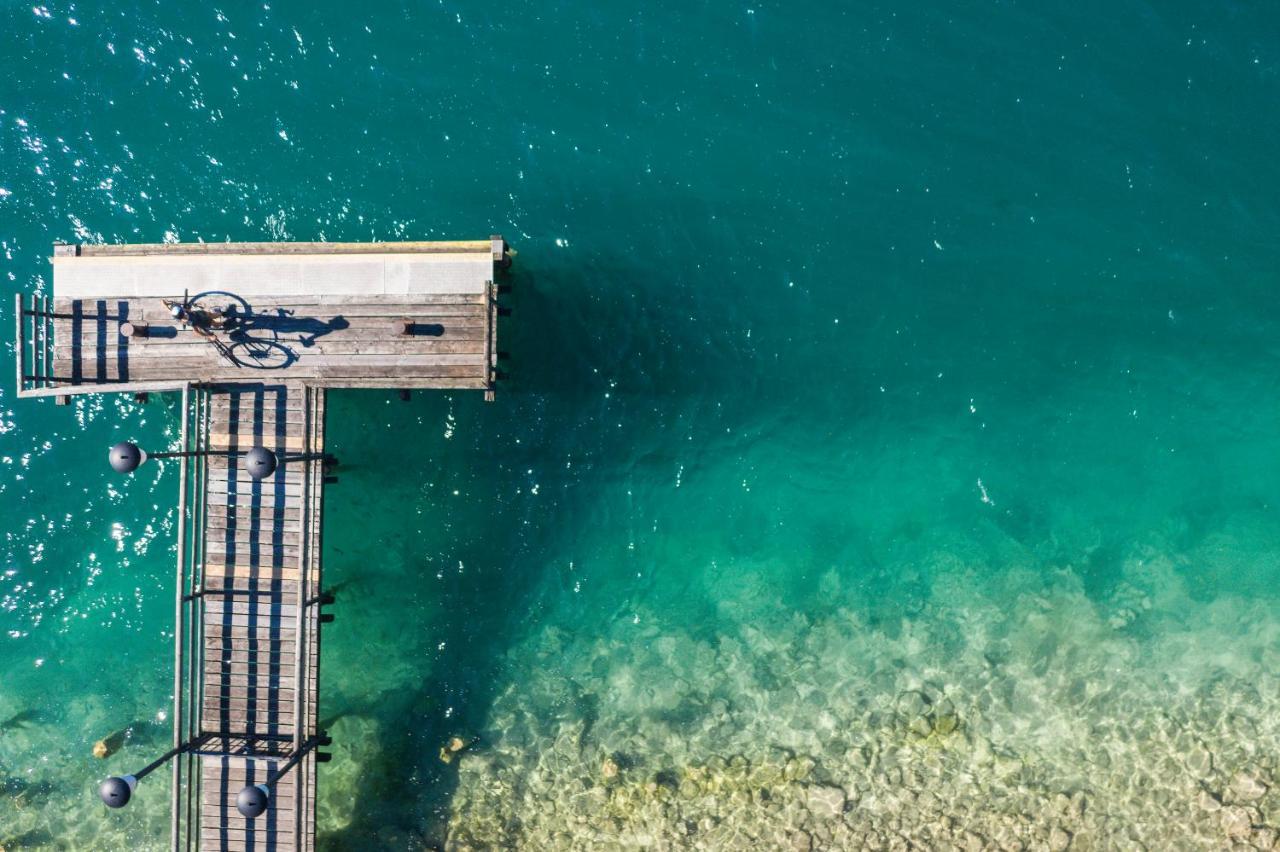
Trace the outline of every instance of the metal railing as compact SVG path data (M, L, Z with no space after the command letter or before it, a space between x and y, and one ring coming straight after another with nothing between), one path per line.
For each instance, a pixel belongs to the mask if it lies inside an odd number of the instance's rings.
M53 311L49 298L42 294L28 294L24 307L24 295L18 292L15 298L17 388L21 396L23 392L52 388L59 380L54 375L54 320L57 316Z
M55 311L51 300L43 294L19 294L15 296L15 348L16 388L19 397L35 397L58 396L80 392L104 392L139 393L179 391L188 383L180 379L100 382L70 375L56 374L58 336L54 322L61 319L73 322L100 319L100 314L62 313ZM63 368L74 361L75 344L74 340L64 340Z
M203 588L208 510L207 499L208 487L210 416L210 394L207 388L197 388L190 398L190 413L193 429L184 432L195 452L190 469L184 469L184 483L188 486L186 508L181 522L188 528L185 557L188 568L183 571L180 539L178 583L175 592L175 606L179 630L175 632L175 705L184 688L186 692L186 716L175 713L175 738L181 729L189 739L202 735L201 712L203 700L204 640L204 599L189 597L195 590ZM174 851L198 849L200 841L199 834L202 777L199 754L189 752L183 756L184 772L175 774L171 822L171 846ZM179 782L185 773L185 786Z

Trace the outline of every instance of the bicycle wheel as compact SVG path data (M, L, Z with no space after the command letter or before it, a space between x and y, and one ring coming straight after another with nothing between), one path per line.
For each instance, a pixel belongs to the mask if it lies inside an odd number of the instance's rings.
M237 365L246 368L264 370L282 369L289 366L296 358L296 354L287 346L277 341L249 338L233 342L228 348L229 355Z

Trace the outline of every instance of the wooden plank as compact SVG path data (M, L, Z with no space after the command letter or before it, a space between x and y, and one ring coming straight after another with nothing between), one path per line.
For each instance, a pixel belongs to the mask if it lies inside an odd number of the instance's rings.
M235 806L235 797L246 784L242 782L234 782L235 789L219 791L217 796L205 800L201 809L208 817L202 816L199 824L201 833L209 838L211 845L202 848L225 850L245 848L275 852L300 849L292 844L296 833L294 789L275 791L269 809L255 820L248 820L241 816ZM250 841L255 845L246 848L243 844ZM227 800L221 798L221 792L227 792ZM304 823L304 833L312 830Z
M486 338L484 313L477 312L463 316L408 315L414 329L412 334L403 334L404 316L363 321L357 318L350 327L313 337L290 334L275 335L268 332L252 332L245 335L218 333L218 340L238 354L237 345L261 344L287 348L298 358L344 350L352 344L396 344L408 351L431 351L439 344L450 342L483 342ZM102 338L95 329L84 329L77 333L57 331L50 350L56 358L69 360L78 357L87 362L101 354L114 358L123 349L135 363L145 360L164 357L214 359L219 357L217 350L208 340L189 331L180 330L170 336L162 336L154 326L150 337L123 338L111 330Z
M282 515L287 518L291 510L291 506L287 503L282 507L263 503L260 496L248 491L242 491L227 496L225 503L227 510L238 512L245 511L251 513L271 513L266 517L278 517Z
M251 725L261 732L269 732L286 736L292 736L289 707L280 707L271 713L267 711L248 713L243 708L223 709L205 713L202 718L205 725L218 725L225 724L231 727L240 728Z
M297 547L274 547L270 545L255 545L251 543L240 543L234 542L230 544L219 544L216 549L210 548L206 558L213 560L234 560L238 563L257 566L261 569L283 569L292 564L296 564Z
M292 688L295 673L287 660L263 660L260 667L250 653L246 659L233 659L223 651L216 660L211 660L202 669L211 679L205 684L207 696L213 696L233 687L240 687L248 684L261 683L267 688ZM284 680L284 669L288 670L289 682ZM306 682L304 671L304 687Z
M409 361L400 358L374 362L367 361L361 356L354 356L337 364L316 367L310 371L320 379L337 378L377 378L382 380L384 386L397 383L402 378L416 378L420 379L485 377L487 372L483 364L469 365L438 365L427 362Z
M200 823L204 829L225 827L229 830L243 830L248 823L239 813L235 806L236 798L243 787L255 783L264 783L266 774L254 773L253 777L218 778L213 789L206 789L202 796L207 816L202 816ZM295 801L293 795L295 784L281 780L278 784L269 810L252 823L261 832L272 823L269 816L272 811L289 815L288 832L292 835L292 815L295 809ZM285 825L285 820L278 820L275 825Z
M425 376L403 373L393 377L379 377L340 375L325 375L316 377L315 381L318 386L330 389L359 388L387 390L398 389L429 389L444 390L485 389L489 385L483 376L465 377L449 377Z
M291 531L268 525L256 529L246 526L237 526L233 528L220 528L211 526L208 530L207 549L210 554L216 553L221 554L228 552L227 536L234 536L234 541L238 546L258 548L260 553L264 548L279 547L288 547L297 548L300 544L301 533L295 524Z
M286 370L292 374L301 373L312 367L341 365L348 359L356 359L369 363L385 363L391 365L445 364L472 364L484 362L485 348L482 335L450 335L424 340L386 336L359 340L353 339L332 342L301 351L295 350L298 360ZM152 362L169 361L181 367L193 366L193 359L199 359L200 365L217 363L212 350L180 345L155 344L129 348L130 370L151 366ZM60 347L55 350L57 357L70 362L70 350Z
M283 779L278 784L269 810L251 823L238 813L235 805L236 798L243 787L253 783L265 783L266 773L255 773L250 777L218 777L212 789L206 788L202 796L205 815L201 815L200 824L203 829L221 829L225 827L228 831L243 831L250 823L261 833L274 824L283 834L293 835L292 815L295 809L293 791L296 785ZM270 813L289 814L289 820L270 820Z
M300 353L297 361L282 371L292 376L314 375L351 365L366 369L378 369L387 374L400 368L414 368L407 371L419 375L435 374L435 370L452 366L468 366L483 364L485 359L450 353L344 353L332 354ZM214 357L176 357L162 355L153 359L139 360L135 358L129 362L127 369L130 376L161 372L185 375L189 372L243 375L249 371L219 361ZM119 374L115 358L108 360L107 378L112 378ZM464 360L461 365L451 363L460 358ZM446 372L438 375L451 375Z
M286 603L282 601L250 601L242 600L240 596L226 598L211 598L206 601L206 608L207 618L213 618L221 620L226 613L243 614L255 612L278 620L287 618L291 620L296 616L297 610L296 602Z
M238 700L252 694L259 700L265 701L278 696L287 693L290 715L292 719L292 700L296 685L296 678L291 678L287 681L272 673L258 674L244 674L234 677L205 672L206 676L211 679L206 685L205 700L223 703L234 698ZM309 684L314 672L308 670L303 678L304 688L309 689Z
M302 401L294 397L274 392L264 392L256 394L243 394L224 405L220 406L213 412L217 422L235 422L249 417L270 416L287 421L288 416L302 410ZM229 396L229 394L219 393L218 396Z
M325 378L343 376L382 379L383 387L399 387L401 378L426 378L465 377L485 373L483 366L438 365L430 356L320 356L304 365L301 361L288 368L290 375L300 378L317 378L322 385ZM228 380L244 373L236 368L216 364L211 361L197 363L195 359L159 359L154 363L130 364L128 371L128 380L147 381L172 380L176 375L194 384ZM102 374L86 370L85 384L99 383L104 385L102 392L112 392L111 385L124 383L112 359Z
M217 333L224 337L243 334L249 337L281 340L314 339L316 343L360 329L376 330L382 333L400 333L396 321L403 317L421 324L446 324L481 317L485 312L484 294L470 294L445 303L420 303L409 301L336 305L306 304L303 297L274 300L254 297L247 314L242 304L229 298L201 300L205 311L223 310L227 318ZM66 310L56 312L52 321L56 336L73 334L94 335L104 331L114 342L123 321L150 325L148 336L130 339L131 344L195 344L203 340L191 327L175 320L160 299L131 298L112 302L107 313L96 314L96 301L72 302Z
M210 428L209 441L217 439L226 443L242 444L246 442L253 442L265 446L269 444L286 452L297 453L301 449L295 445L301 436L290 422L284 421L277 422L275 417L265 417L258 422L248 419L233 423L225 423L212 424ZM231 461L233 467L242 464L242 458L237 454ZM225 461L221 467L227 469Z
M302 471L302 461L295 459L291 462L286 457L271 475L261 480L255 480L240 467L243 458L238 455L233 458L221 456L211 458L209 466L209 481L224 483L231 481L243 486L252 486L259 483L266 485L302 485L304 478Z
M262 639L270 639L285 635L279 624L271 624L260 618L255 618L248 614L222 612L216 615L210 614L204 621L210 628L215 624L228 627L241 628L243 632L235 635L252 636Z
M284 524L289 528L296 528L300 523L299 508L287 505L282 508L267 508L257 509L247 506L229 506L215 505L209 507L208 525L213 528L223 528L233 522L239 529L248 529L250 525L265 526Z
M327 345L336 342L392 340L424 346L449 338L484 340L489 312L485 304L443 306L390 306L378 314L305 318L313 327L303 326L299 331L297 319L290 323L248 320L240 327L233 326L216 332L218 339L228 346L241 341L282 344L294 349L301 355L314 351L324 351ZM165 354L193 357L216 354L208 340L187 327L165 322L163 310L152 313L143 308L130 308L128 322L149 324L148 336L125 338L120 332L121 321L116 317L84 320L58 319L53 320L53 350L61 354L78 348L86 358L98 350L125 349L142 357ZM413 333L403 334L403 320L412 321Z
M205 587L220 590L224 588L247 588L266 587L270 582L282 595L297 582L297 569L284 567L278 571L268 571L259 567L251 574L245 566L243 571L238 573L224 568L216 572L206 568L205 577Z
M255 481L246 476L243 480L239 479L229 482L224 479L210 479L207 490L212 502L219 495L231 494L240 499L247 497L258 496L266 500L283 494L290 498L301 497L303 485L291 482L277 483L267 480Z
M275 567L266 565L252 565L245 563L228 563L221 559L217 560L205 559L205 582L211 585L215 582L221 582L229 579L233 581L251 579L259 581L295 582L299 579L296 566Z
M235 731L248 724L265 723L271 732L292 735L292 690L286 699L276 689L257 694L221 695L214 691L207 691L202 702L204 718L211 723L228 722ZM269 732L260 727L255 732L262 733Z
M241 825L241 830L249 823L235 808L236 799L241 789L249 784L264 783L268 774L260 770L250 774L242 771L225 774L217 773L214 784L204 789L202 798L207 807L207 816L201 816L202 828ZM295 808L293 793L297 783L289 777L293 775L292 770L277 783L270 809L251 824L260 829L270 825L269 814L273 811L292 814ZM292 833L292 820L290 820L290 833Z
M220 648L215 656L208 657L204 665L205 669L212 672L225 673L239 677L255 676L261 673L278 673L282 679L287 676L292 678L294 674L292 660L278 660L258 655L246 650L229 650ZM311 667L314 671L318 661L312 658Z
M225 405L225 411L237 406L241 410L250 407L275 410L301 410L303 403L301 396L296 390L282 384L271 382L265 382L259 385L243 384L224 384L214 383L211 389L215 397L228 397L227 402L212 406L215 416Z
M487 366L488 370L489 392L486 396L487 401L493 401L492 387L496 381L497 339L497 319L498 319L496 286L490 281L487 288L486 334Z
M251 652L219 651L218 656L207 658L203 665L204 671L212 676L219 678L223 677L244 680L265 677L276 677L281 683L292 682L295 675L292 660L278 660L255 657ZM312 660L309 665L314 669L317 661Z
M348 243L314 242L250 242L127 244L79 244L76 248L78 257L124 257L165 255L178 256L201 255L256 255L409 253L413 254L491 252L491 241L419 241Z
M206 524L206 535L223 537L228 534L228 529L234 530L234 534L272 531L283 533L297 533L301 528L302 522L297 515L298 510L291 510L287 503L283 508L267 505L260 506L256 509L249 507L232 508L228 507L217 507L216 513L211 511Z
M270 619L260 618L251 621L246 614L234 612L206 613L203 622L205 626L206 636L212 644L222 637L234 640L244 640L252 637L257 641L291 645L294 637L293 624L288 622L272 623Z
M271 667L263 671L257 671L242 664L229 664L225 666L206 666L203 673L206 680L206 688L215 690L236 689L243 692L251 687L260 690L273 689L294 689L296 685L292 664L286 666L288 675ZM305 672L304 685L314 677L315 669Z
M235 806L236 797L242 787L248 783L237 780L227 784L227 790L215 790L203 800L209 806L205 809L207 816L201 816L200 825L203 830L237 832L244 833L250 822L241 816ZM292 784L289 788L277 787L268 811L251 823L259 835L273 826L278 826L279 837L294 835L293 822L295 803ZM272 811L281 816L271 820ZM228 795L222 799L223 791Z
M256 434L246 431L237 433L223 432L209 434L209 445L216 449L231 449L255 446L262 446L277 452L301 453L305 447L302 436L288 435L284 436L261 430Z
M200 824L203 831L217 834L221 837L236 839L251 835L259 842L266 842L269 837L276 844L292 841L295 835L293 787L283 789L277 786L268 811L253 820L244 819L235 807L235 798L246 783L236 782L235 789L229 789L225 805L221 796L209 800L208 816L202 816ZM282 847L277 845L270 848L278 849Z
M288 661L283 655L287 655L291 660L293 644L292 635L288 640L255 638L251 640L247 635L234 635L206 636L206 657L233 664L242 658L238 655L259 655L258 664L263 665L284 664ZM215 625L206 623L205 628L211 628Z
M251 642L247 639L229 639L224 637L210 639L209 658L221 665L239 666L241 671L248 672L251 661L263 671L273 666L292 666L292 641L286 643L274 642ZM314 664L318 659L312 647L312 653L308 658ZM279 655L284 652L290 654L287 659Z
M404 338L396 337L374 338L345 338L325 342L324 346L317 345L316 352L327 355L367 356L368 360L375 356L386 357L415 354L434 355L440 358L451 355L474 355L486 352L485 342L480 334L469 331L465 333L451 334L428 338ZM448 363L447 358L439 363Z
M22 390L17 395L22 398L41 398L104 393L122 393L126 394L147 393L180 392L187 383L185 379L168 378L163 380L116 383L109 386L97 386L91 385L77 386L61 381L50 387Z
M233 610L212 611L206 610L202 620L210 647L217 643L220 636L230 639L245 639L253 637L265 642L291 643L293 638L292 628L286 633L283 624L264 616L259 618L253 623L237 621L237 617L250 614Z
M235 797L245 784L264 783L269 773L286 760L281 756L244 756L234 755L227 757L204 756L200 759L206 764L201 770L206 778L214 774L228 783L206 786L201 797L206 801L220 805L224 802L230 805L232 814L237 818L241 818L235 807ZM277 790L292 792L298 779L291 770L277 781ZM218 795L219 786L226 790L226 799ZM280 801L281 808L292 806Z

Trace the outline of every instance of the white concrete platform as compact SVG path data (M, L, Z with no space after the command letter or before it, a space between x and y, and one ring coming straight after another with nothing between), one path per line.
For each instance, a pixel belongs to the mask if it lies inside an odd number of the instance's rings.
M280 297L299 295L392 295L483 294L493 277L494 261L486 246L484 251L419 254L402 253L344 253L275 255L216 253L201 255L53 256L53 290L55 299L87 299L170 298L185 291L193 296L206 291L225 291L247 298L265 295Z

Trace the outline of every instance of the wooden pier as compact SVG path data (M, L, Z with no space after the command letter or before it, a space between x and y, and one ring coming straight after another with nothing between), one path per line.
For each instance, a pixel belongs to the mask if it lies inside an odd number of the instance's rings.
M239 814L235 799L245 785L265 782L270 771L317 731L319 643L318 614L321 593L320 532L324 475L323 450L324 389L290 384L211 390L202 405L210 449L226 451L263 446L285 460L271 477L256 482L229 455L210 455L204 477L208 503L195 594L200 596L201 659L191 661L200 669L199 734L219 732L216 748L203 744L199 758L200 848L237 850L258 848L309 849L314 838L315 751L284 777L274 797L277 805L255 820ZM309 459L294 466L287 459L292 455Z
M172 775L172 850L313 850L317 765L326 760L327 733L318 729L320 636L333 598L324 592L321 559L323 494L333 460L325 451L325 390L337 387L474 388L493 398L497 374L497 292L494 277L510 263L506 244L496 238L464 243L325 244L319 243L110 246L55 246L53 294L17 302L18 395L67 397L78 393L175 391L182 401L179 446L153 455L169 455L179 466L175 626L173 748L135 775L105 781L102 797L115 808L127 803L140 778L168 762ZM250 476L243 461L253 448L266 449L277 466L268 476ZM261 814L246 817L243 793L266 792Z

